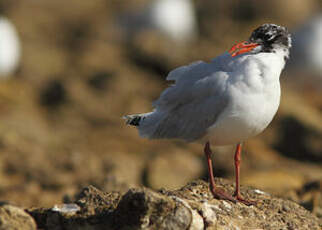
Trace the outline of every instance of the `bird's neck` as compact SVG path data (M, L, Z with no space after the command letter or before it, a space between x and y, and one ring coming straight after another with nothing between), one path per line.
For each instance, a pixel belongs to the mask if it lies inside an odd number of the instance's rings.
M261 79L265 82L279 82L279 78L282 71L285 65L288 56L288 52L287 50L279 49L275 49L274 52L261 52L259 53L254 55L252 59L251 59L254 64L258 66L261 72Z
M282 58L284 63L285 65L285 63L289 58L289 48L282 46L277 46L279 47L274 47L273 51L272 52L276 54L278 56Z

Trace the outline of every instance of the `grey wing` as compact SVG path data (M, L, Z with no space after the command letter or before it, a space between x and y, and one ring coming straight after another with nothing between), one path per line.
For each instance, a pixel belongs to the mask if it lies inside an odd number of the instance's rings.
M230 54L226 52L226 53L215 58L209 63L207 63L203 61L197 61L192 63L188 65L179 67L170 72L167 77L167 80L174 80L177 82L176 83L184 81L194 81L208 76L214 72L223 71L228 72L226 71L230 71L227 67L232 59Z
M158 121L155 121L155 127L151 138L180 138L188 141L192 141L201 137L205 134L207 129L213 124L214 124L217 118L227 105L228 99L226 93L226 83L229 76L227 72L218 71L209 63L199 62L192 65L196 65L190 70L184 70L184 74L175 79L176 83L165 90L154 104L155 108L154 114ZM171 75L170 72L168 79Z
M159 99L153 103L153 107L163 107L165 104L165 109L169 109L170 107L177 106L176 103L183 103L191 101L193 98L202 96L199 90L205 90L210 92L217 91L221 91L219 86L222 81L222 79L227 77L227 70L225 68L231 57L229 54L226 53L220 56L219 56L212 60L212 62L208 63L202 61L198 61L186 66L179 67L170 72L167 77L167 80L174 80L175 84L163 91ZM206 87L208 83L211 83L210 87ZM193 87L196 89L191 89Z

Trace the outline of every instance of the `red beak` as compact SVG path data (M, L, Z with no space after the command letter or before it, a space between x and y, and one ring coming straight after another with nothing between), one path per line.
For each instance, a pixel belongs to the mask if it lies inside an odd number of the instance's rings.
M254 43L250 43L246 41L239 43L233 46L229 51L229 53L230 53L232 57L234 57L241 54L248 52L252 50L260 44Z

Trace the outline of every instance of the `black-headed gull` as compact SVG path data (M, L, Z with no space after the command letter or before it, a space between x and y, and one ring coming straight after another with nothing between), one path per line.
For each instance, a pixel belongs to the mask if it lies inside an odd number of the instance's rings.
M180 67L170 72L166 79L176 81L173 85L163 91L159 99L152 104L156 108L149 113L130 115L124 117L129 125L137 126L140 135L149 139L170 138L176 138L191 141L202 140L205 144L204 151L207 159L211 191L215 198L229 200L234 202L239 201L247 205L254 203L243 199L240 194L239 181L241 153L241 143L247 139L261 133L272 120L279 106L280 100L280 86L279 77L289 55L289 50L291 46L291 36L285 27L272 24L264 24L253 31L248 41L243 42L233 46L230 51L214 59L209 63L199 61L186 66ZM215 186L211 157L210 142L214 145L224 145L237 144L235 155L236 187L234 198Z
M21 54L19 37L14 25L8 19L3 16L0 16L0 77L3 78L8 76L14 72L17 69L19 62Z

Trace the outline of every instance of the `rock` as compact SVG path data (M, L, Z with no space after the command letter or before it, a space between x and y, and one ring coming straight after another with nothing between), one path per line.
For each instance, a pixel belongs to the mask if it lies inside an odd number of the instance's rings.
M90 187L85 187L76 197L76 201L75 203L81 207L81 213L86 213L88 216L88 214L93 215L100 213L101 213L106 210L111 210L115 209L118 203L120 198L120 193L116 192L105 193L99 190L92 186L88 186Z
M254 206L246 206L240 203L235 204L230 202L214 199L209 190L207 182L198 180L190 183L178 190L169 191L165 190L156 191L146 188L139 188L131 189L121 197L117 192L111 193L105 193L91 186L84 189L77 197L75 202L82 209L75 213L54 212L50 209L28 210L35 218L39 227L47 229L92 229L94 230L103 229L181 229L195 230L236 229L320 229L322 226L317 217L299 205L291 201L274 197L262 191L248 187L242 187L242 193L247 199L256 200L258 203ZM216 179L216 184L232 194L234 188L233 184L221 179Z
M22 209L8 204L1 204L0 207L0 230L17 230L21 229L28 230L36 230L36 224L33 218L29 215Z
M92 186L88 186L83 189L76 197L75 203L80 207L80 211L76 212L62 212L54 211L54 209L46 209L42 208L34 209L29 209L28 212L33 216L36 221L39 228L52 229L58 230L61 229L106 229L106 225L108 225L108 221L111 222L110 218L110 214L115 210L117 205L120 198L120 194L116 192L106 193L99 190Z

